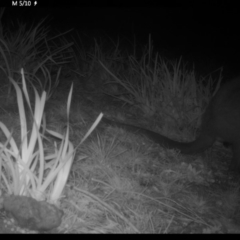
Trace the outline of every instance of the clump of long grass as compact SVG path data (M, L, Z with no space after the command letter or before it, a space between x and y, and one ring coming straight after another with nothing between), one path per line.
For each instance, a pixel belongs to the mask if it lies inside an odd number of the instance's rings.
M45 18L36 25L33 24L29 27L25 24L18 22L16 30L13 30L7 26L3 25L2 20L4 9L0 10L0 29L3 29L0 33L0 72L4 73L1 79L1 84L7 86L8 90L8 97L9 97L12 89L12 85L8 77L14 78L17 83L21 82L20 68L25 68L25 79L36 87L40 87L41 91L46 89L42 88L49 83L46 77L46 69L50 71L56 68L59 71L60 66L70 61L72 57L70 53L72 52L71 46L74 45L64 39L65 32L52 37L50 37L50 29L43 26ZM61 45L57 45L53 42L60 38Z
M44 119L44 108L47 94L44 90L40 96L34 86L33 88L35 95L35 106L32 110L23 70L21 70L22 78L22 83L23 89L22 91L16 82L12 78L10 80L14 87L17 95L17 101L21 126L21 145L18 147L12 136L12 134L2 122L0 122L0 129L6 137L6 141L4 144L0 143L0 179L1 187L6 193L10 194L30 196L38 200L45 200L57 204L61 196L64 187L68 178L69 172L71 168L75 153L75 149L73 145L69 140L69 118L70 106L72 95L73 86L71 86L67 103L67 114L68 122L65 134L63 135L57 132L47 129ZM48 139L46 133L60 140L60 144L54 142L52 147L53 147L51 152L47 152L44 148L44 139ZM28 129L26 117L26 113L24 103L24 97L30 111L33 122L31 130ZM94 129L102 117L101 113L96 121L86 134L79 144L82 144L89 135Z
M140 59L138 59L134 56L129 56L127 61L129 66L126 76L117 74L103 62L99 61L101 65L111 77L110 83L119 85L124 90L125 94L121 94L107 93L110 95L129 105L139 111L147 117L153 117L164 125L166 122L171 123L179 128L194 128L199 125L200 117L204 111L209 101L212 94L212 88L215 83L211 77L198 79L195 74L194 70L189 70L183 62L181 58L177 61L171 61L163 59L158 53L154 53L153 48L150 35L149 38L149 42ZM215 92L219 89L221 79L221 74L217 82Z

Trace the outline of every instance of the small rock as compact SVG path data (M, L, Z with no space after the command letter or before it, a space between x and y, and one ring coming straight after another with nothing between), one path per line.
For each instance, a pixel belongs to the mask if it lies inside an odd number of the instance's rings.
M6 212L10 213L20 227L38 231L49 231L57 227L61 224L61 219L63 215L63 211L60 210L55 206L44 201L38 201L30 197L22 196L9 195L4 197L3 202L3 207Z

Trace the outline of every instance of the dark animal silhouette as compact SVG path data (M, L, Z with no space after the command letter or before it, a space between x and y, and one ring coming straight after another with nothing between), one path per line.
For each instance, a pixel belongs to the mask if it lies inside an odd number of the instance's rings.
M212 146L218 137L222 140L231 144L233 152L233 159L231 167L236 170L240 171L240 78L236 78L236 79L224 84L213 98L210 103L202 117L202 122L199 135L195 141L189 142L178 142L170 139L155 132L146 129L123 123L113 121L106 118L102 119L103 123L110 124L110 125L120 127L124 129L133 133L137 133L146 136L150 139L164 147L171 149L178 149L181 153L188 154L198 153L203 151Z

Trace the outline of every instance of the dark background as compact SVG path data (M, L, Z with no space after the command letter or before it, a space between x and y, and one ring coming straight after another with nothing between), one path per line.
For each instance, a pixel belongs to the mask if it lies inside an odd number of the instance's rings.
M239 75L240 53L240 20L239 7L227 8L223 6L207 7L128 7L81 7L80 0L78 4L71 4L59 7L6 7L2 21L9 24L17 19L30 24L35 23L46 17L45 26L51 26L53 31L65 31L73 28L73 36L77 31L82 37L87 36L93 39L102 36L107 36L116 41L118 37L121 39L128 39L125 44L126 48L130 48L133 41L140 48L148 43L149 34L150 34L155 50L169 59L178 59L182 56L184 60L192 65L194 63L195 69L202 74L207 74L221 67L224 69L224 78L231 78Z

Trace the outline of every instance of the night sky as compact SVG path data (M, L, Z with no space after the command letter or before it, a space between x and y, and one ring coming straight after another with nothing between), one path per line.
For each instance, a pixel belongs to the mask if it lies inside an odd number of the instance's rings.
M6 8L2 21L9 21L18 19L27 23L37 22L41 19L48 16L45 24L61 31L65 31L74 27L73 33L87 34L93 38L107 35L113 39L122 38L126 38L133 43L134 36L139 47L147 44L150 33L153 42L154 48L168 58L173 59L178 59L182 56L185 61L195 64L195 68L204 75L223 66L224 68L225 77L233 77L239 75L240 55L240 23L239 10L236 8L213 7L206 8L186 7L182 8L150 7L137 7L133 8L119 7L80 7L80 3L78 6L74 7L49 8L17 7Z

